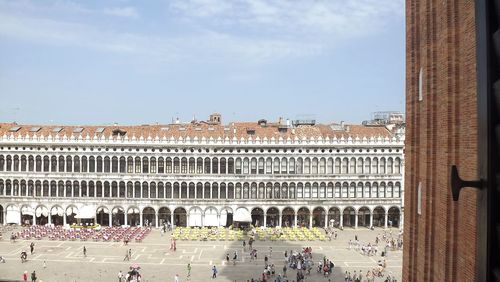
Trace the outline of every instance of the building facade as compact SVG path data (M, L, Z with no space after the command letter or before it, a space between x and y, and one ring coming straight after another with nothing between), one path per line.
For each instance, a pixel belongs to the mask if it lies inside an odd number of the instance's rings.
M232 224L234 214L249 214L254 225L275 226L304 226L385 227L389 225L402 227L404 156L404 129L395 130L383 125L316 124L312 121L302 121L269 123L265 120L222 124L220 115L214 114L207 121L161 125L123 126L43 126L0 123L0 222L23 224L70 224L76 222L79 214L90 212L101 225L147 225L157 226L167 221L179 226L227 226Z

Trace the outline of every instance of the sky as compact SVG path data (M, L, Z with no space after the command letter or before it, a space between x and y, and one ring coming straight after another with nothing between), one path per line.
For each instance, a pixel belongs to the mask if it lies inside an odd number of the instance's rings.
M188 122L194 118L205 121L212 112L221 112L223 123L235 121L256 121L263 118L273 121L280 117L293 119L315 119L319 122L345 122L359 123L370 118L372 111L404 111L405 77L405 33L403 0L160 0L137 1L117 0L102 1L50 0L24 0L12 1L0 0L0 122L11 122L37 124L138 124L169 123L175 118Z

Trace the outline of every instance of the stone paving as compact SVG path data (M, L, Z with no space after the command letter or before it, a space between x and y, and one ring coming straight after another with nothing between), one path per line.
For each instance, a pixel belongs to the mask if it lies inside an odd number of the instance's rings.
M118 281L117 274L121 270L125 273L132 264L136 263L141 266L142 281L174 281L175 274L179 274L181 282L187 281L187 264L192 263L191 281L211 281L211 268L214 264L218 269L217 281L246 281L252 278L257 278L262 273L264 265L264 255L269 254L269 247L272 246L272 255L269 263L275 263L277 272L281 274L284 263L284 250L300 250L306 246L312 247L315 264L325 256L334 261L335 266L331 281L344 281L344 271L366 271L375 267L378 260L383 259L380 255L368 257L348 248L348 241L358 235L359 241L374 242L376 235L384 233L382 229L369 230L363 229L353 230L338 231L338 239L330 241L280 242L260 241L254 242L254 248L258 250L258 261L251 261L248 252L243 253L242 241L177 241L177 251L170 251L170 236L166 233L163 237L158 230L154 230L142 243L131 242L128 246L114 242L83 242L36 240L34 255L28 255L28 262L21 263L20 252L25 249L29 254L29 241L18 240L15 244L8 240L9 233L4 234L4 238L0 243L0 255L6 257L6 263L0 263L0 281L21 281L23 272L27 270L29 275L34 269L40 281ZM393 273L397 279L401 282L402 251L390 251L387 260L387 270ZM229 253L231 259L234 251L238 251L239 259L236 265L225 265L225 255ZM314 270L306 277L306 281L329 281ZM123 261L128 248L132 249L132 257L130 261ZM289 269L287 275L294 281L296 271ZM82 256L84 244L87 250L87 257ZM394 236L398 233L398 229L392 229ZM375 281L384 281L381 277Z

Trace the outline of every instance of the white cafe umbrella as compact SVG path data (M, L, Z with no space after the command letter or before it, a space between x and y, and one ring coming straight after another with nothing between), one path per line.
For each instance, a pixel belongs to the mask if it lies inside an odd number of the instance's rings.
M233 217L233 221L240 222L252 222L251 214L250 213L247 209L243 208L237 208L235 212Z
M95 207L93 206L85 206L80 209L79 209L75 218L80 219L86 219L95 218Z

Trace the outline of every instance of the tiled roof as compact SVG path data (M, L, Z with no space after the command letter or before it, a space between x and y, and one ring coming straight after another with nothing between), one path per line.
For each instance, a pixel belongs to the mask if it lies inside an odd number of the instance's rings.
M160 138L198 137L199 139L220 138L258 138L262 139L281 138L314 138L318 137L327 138L348 138L393 137L392 133L384 126L349 125L325 124L290 126L280 125L273 123L268 123L267 126L262 126L255 122L236 122L225 125L209 124L205 122L199 123L155 125L135 125L131 126L121 125L30 125L24 125L13 123L0 123L0 136L13 134L16 136L32 136L36 134L38 136L72 136L77 137L81 135L84 139L87 135L91 137L103 135L107 137L118 134L130 138L134 136L137 138L143 137Z

